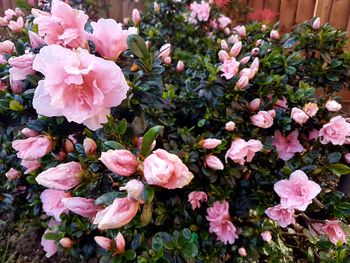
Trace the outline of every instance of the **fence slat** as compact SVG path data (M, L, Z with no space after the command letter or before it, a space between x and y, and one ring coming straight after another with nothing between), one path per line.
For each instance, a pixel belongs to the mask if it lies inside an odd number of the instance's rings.
M279 13L280 12L280 8L281 0L265 0L264 8L267 9L269 9Z
M346 29L348 22L349 18L350 6L350 1L348 0L333 0L333 3L329 21L332 26L338 28L342 29Z
M264 7L264 1L262 0L249 0L249 4L251 8L252 7L255 10L263 9Z
M316 2L315 0L306 0L308 1L303 0L299 0L298 3L297 11L296 16L296 20L295 18L296 23L300 23L313 17L313 14Z
M280 12L280 21L281 31L284 32L289 31L295 23L296 12L297 10L298 0L283 0L281 1Z
M329 21L331 11L332 7L333 0L319 0L319 1L316 12L316 16L320 17L321 21L321 23L325 23Z

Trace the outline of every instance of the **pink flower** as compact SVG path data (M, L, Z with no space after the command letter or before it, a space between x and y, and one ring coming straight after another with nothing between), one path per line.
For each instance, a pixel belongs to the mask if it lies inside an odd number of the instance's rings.
M164 60L163 60L166 65L170 65L172 61L171 57L165 57Z
M69 190L76 186L80 183L81 177L82 172L83 174L83 169L80 163L72 161L67 163L60 164L55 167L50 168L40 173L36 178L37 183L44 186L48 188L59 190Z
M258 98L257 98L253 100L249 103L249 109L252 111L257 111L259 109L261 102L262 101Z
M22 31L24 27L24 21L23 17L18 17L16 21L12 20L8 23L8 26L11 31L15 33L19 33L22 32Z
M232 20L228 17L224 15L220 15L218 19L217 18L219 25L219 29L221 29L221 30L229 26L230 23L231 25Z
M35 55L31 54L26 54L18 57L14 57L10 58L8 62L12 68L9 69L10 77L10 81L11 87L15 82L26 79L27 74L28 75L36 73L35 72L32 68L33 61L35 57Z
M261 44L263 40L262 39L258 39L255 43L255 47L259 47Z
M128 49L126 41L128 36L132 34L137 34L137 28L131 27L127 30L122 30L122 24L118 23L113 19L105 19L101 18L96 22L92 22L91 25L93 29L93 33L89 35L90 38L95 45L96 46L96 50L102 57L106 59L115 60L119 57L121 53Z
M59 0L53 0L52 3L51 14L49 13L43 12L36 9L32 9L32 13L35 17L33 22L38 25L38 32L39 36L43 37L46 43L50 45L55 44L63 45L70 48L87 47L86 33L84 28L86 23L89 17L82 11L72 8L67 4Z
M61 200L61 201L68 210L83 217L90 218L94 217L98 211L103 210L99 207L94 205L94 199L90 199L79 197L68 197Z
M1 27L5 27L8 26L8 22L9 22L6 18L2 17L0 17L0 25Z
M314 140L318 139L319 135L319 131L316 129L312 129L309 133L308 140Z
M237 82L235 86L235 89L239 90L243 90L244 89L249 85L249 78L246 76L241 76Z
M46 230L44 233L44 234L41 239L41 244L43 248L43 249L46 253L45 257L49 258L58 252L58 247L55 241L56 240L51 240L45 239L44 235L53 231Z
M343 106L336 101L334 100L328 100L325 106L326 107L328 111L332 112L336 112L340 110L342 107Z
M291 113L291 118L296 122L301 125L305 123L309 118L309 116L302 110L298 108L294 107L293 106Z
M313 29L316 30L320 29L321 23L320 22L320 18L318 17L316 17L312 24Z
M230 55L228 54L226 50L220 50L218 54L219 60L222 62L224 62L230 59Z
M34 95L33 105L39 114L50 117L55 116L65 116L68 121L73 121L77 123L82 123L92 130L102 127L101 123L107 123L107 116L110 112L110 108L117 106L126 98L126 94L129 88L121 70L114 62L105 60L90 54L85 50L80 49L73 51L57 45L50 45L42 48L36 57L33 64L33 68L44 75L45 79L40 81Z
M67 153L73 152L74 150L74 146L73 142L69 139L65 139L64 142L64 148Z
M227 152L225 156L226 161L227 163L227 158L229 158L235 162L241 164L239 165L244 165L245 162L251 162L254 157L256 152L261 151L263 147L263 144L258 140L256 140L252 139L246 142L245 140L239 138L231 142L231 147Z
M169 189L182 188L190 183L193 178L193 175L183 163L177 155L169 153L163 149L159 149L155 151L145 159L143 164L144 168L144 176L148 184L153 185L157 185Z
M202 191L192 191L188 196L188 200L191 204L192 205L192 209L194 210L201 207L201 202L207 202L208 197L206 193Z
M247 56L245 57L240 60L240 64L244 65L249 62L249 61L251 57L249 56Z
M304 148L303 147L300 143L298 139L298 131L295 131L289 134L288 136L284 137L281 133L281 132L276 130L274 134L272 145L276 147L276 149L279 158L285 161L290 160L296 154L294 153L299 153L303 152Z
M235 129L236 125L233 121L230 121L226 123L225 126L225 130L228 131L233 131Z
M321 191L321 187L313 181L309 180L307 176L304 172L300 170L295 170L290 176L290 180L280 180L274 184L274 189L277 194L281 199L281 203L282 207L292 209L297 209L301 211L305 211L308 205L312 203L312 199L316 197Z
M126 225L134 218L138 211L139 205L137 201L132 200L127 197L123 198L116 198L112 204L96 214L96 217L93 224L98 224L98 228L101 230L112 229L120 228Z
M125 239L121 232L120 232L116 235L118 236L114 239L115 245L116 254L123 254L125 250Z
M83 142L83 146L85 154L88 156L92 156L96 154L97 147L96 143L93 139L89 138L85 138Z
M132 11L132 19L134 26L138 26L141 22L141 16L139 10L136 8L135 7Z
M273 124L273 120L276 114L274 110L269 110L271 111L260 111L256 114L251 117L252 124L258 127L263 128L268 128L272 126Z
M15 50L15 46L13 42L9 40L4 40L6 41L0 42L0 53L3 54L12 54Z
M316 103L310 103L312 102L305 104L303 107L303 111L310 117L314 117L318 111L319 109Z
M288 108L287 102L287 99L283 96L282 95L282 99L278 99L275 103L274 105L274 109L277 108L275 109L279 108L286 109Z
M229 205L227 201L223 201L221 204L219 201L213 202L213 206L207 209L207 214L206 218L209 222L209 232L217 234L217 240L221 241L225 244L233 244L238 237L236 232L237 230L230 220L229 215Z
M209 4L202 0L201 3L194 2L190 4L190 18L195 19L199 21L208 21L210 13L210 6Z
M40 133L34 130L27 128L23 128L21 131L21 133L27 137L34 137L39 136Z
M242 257L246 257L247 256L247 252L245 248L244 247L240 247L238 250L238 254Z
M265 242L270 243L272 239L272 236L270 231L265 231L260 234L262 238Z
M69 197L70 197L70 193L66 193L63 191L56 190L50 189L46 189L41 193L40 198L42 202L43 206L43 209L47 215L52 216L59 222L61 221L60 216L62 213L68 214L69 210L65 207L62 201L62 199Z
M126 190L128 194L128 197L132 199L133 200L135 200L142 204L143 202L144 204L144 200L142 200L142 196L144 188L144 186L142 182L138 180L134 179L132 179L126 183L124 187L120 187L120 190Z
M220 45L222 50L227 50L229 48L227 42L225 40L221 40Z
M325 224L314 224L318 230L319 230L328 236L329 240L334 244L336 244L340 241L341 244L346 243L347 237L346 233L344 232L339 223L341 222L338 220L327 220L326 219Z
M176 71L179 73L183 71L185 67L185 65L183 61L181 60L180 59L177 63L176 67Z
M235 58L231 58L229 59L224 61L220 68L220 70L224 73L220 75L223 76L228 80L234 77L237 73L239 69L239 61L235 61L237 60Z
M6 176L8 180L14 180L20 177L21 175L21 173L17 170L13 168L9 168L11 169L9 171L5 173L5 177Z
M62 238L61 238L59 242L62 247L65 248L71 248L73 246L73 242L70 238L66 237Z
M6 11L5 9L4 15L5 19L10 20L16 16L16 14L15 10L11 9L7 9Z
M220 159L216 156L211 154L207 156L206 155L205 161L205 165L210 168L214 170L224 170L224 166Z
M240 37L245 38L246 36L246 30L245 26L241 25L242 26L236 26L234 29Z
M279 39L280 37L279 32L275 30L271 30L270 34L270 38L273 39Z
M138 165L138 162L135 156L130 151L126 150L109 150L106 152L102 152L101 155L100 159L103 164L110 170L114 173L121 176L129 176L135 173L137 169Z
M273 220L274 220L282 227L286 227L291 224L295 224L296 222L295 220L294 209L283 208L280 204L273 207L271 207L265 210L266 215Z
M199 144L202 148L207 149L213 149L217 147L217 146L221 144L222 141L218 139L212 138L209 138L202 140Z
M251 55L253 56L257 56L259 54L260 50L260 49L256 47L257 48L253 48L251 51Z
M48 153L52 151L53 145L53 144L50 137L46 136L39 136L35 137L30 137L26 139L12 141L12 148L17 151L17 157L21 159L30 160L34 160L42 157Z
M164 60L165 58L170 56L171 50L172 47L170 43L165 43L167 44L162 45L159 51L159 53L158 57L160 57Z
M21 166L25 167L26 168L26 172L25 170L24 174L28 174L36 170L41 167L41 162L38 160L22 160L21 162Z
M350 153L346 153L344 156L346 162L349 163L350 163Z
M37 33L30 31L28 31L29 38L30 44L33 49L41 47L45 45L45 43L44 39L40 37Z
M112 247L113 241L111 239L101 236L95 236L94 239L97 244L102 248L107 251L111 249Z
M334 145L343 145L349 137L350 135L350 123L347 122L346 119L341 116L337 116L332 118L329 122L322 127L319 132L319 136L322 137L321 143L326 144L330 142Z
M231 35L228 39L228 41L230 44L234 44L239 41L239 36L236 34Z

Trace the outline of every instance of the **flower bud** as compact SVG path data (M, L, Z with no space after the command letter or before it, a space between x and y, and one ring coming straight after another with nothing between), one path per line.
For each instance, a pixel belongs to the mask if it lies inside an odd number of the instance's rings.
M179 73L183 71L185 66L184 62L181 60L179 60L176 67L176 71Z
M228 45L226 41L225 40L221 40L221 44L220 42L221 46L221 49L226 50L228 49Z
M242 43L243 42L239 41L233 45L230 51L230 56L234 57L238 56L242 48Z
M122 176L129 176L135 173L136 171L138 166L138 162L134 154L127 150L110 150L106 152L102 152L100 159L105 166L114 173L119 175Z
M102 236L95 236L94 239L97 244L102 248L106 250L110 250L112 246L112 242L114 242L110 239Z
M74 145L72 141L68 139L65 139L64 143L64 147L66 152L69 153L74 151Z
M132 11L132 19L134 26L138 26L141 22L141 17L140 13L138 9L134 8Z
M223 164L220 160L219 158L214 155L210 154L205 159L205 165L210 168L214 170L222 170L224 169L224 165Z
M207 149L212 149L216 148L219 144L220 145L222 141L218 139L213 138L210 138L202 140L199 144L202 148Z
M272 239L272 236L270 231L265 231L260 234L262 238L265 242L270 243Z
M231 32L230 28L226 27L225 29L224 27L224 34L227 35L231 34Z
M246 257L247 255L246 249L243 247L242 247L238 249L238 254L242 257Z
M248 76L241 76L236 84L235 88L239 90L241 90L247 87L249 83L249 79Z
M321 25L320 18L318 17L317 16L312 25L312 26L314 30L316 30L320 29Z
M262 41L262 39L258 39L255 44L256 47L259 47L261 45Z
M83 142L83 146L85 154L88 156L92 156L96 154L97 147L96 143L93 139L89 138L85 138Z
M249 62L249 61L251 57L249 56L247 56L245 57L240 60L240 64L244 65Z
M261 102L262 101L258 98L257 98L253 100L249 103L249 109L252 111L257 111L259 109Z
M73 246L73 242L70 238L66 237L65 237L61 239L60 240L59 242L60 244L63 248L71 248Z
M11 169L4 175L6 176L8 180L14 180L20 177L21 173L17 170L13 168L9 168Z
M120 190L126 190L128 194L128 198L129 197L139 202L140 203L144 203L144 201L142 199L143 189L144 191L144 186L142 182L138 180L134 179L128 181L124 187L120 187Z
M218 54L219 59L222 63L223 62L230 59L230 55L224 50L220 50Z
M41 38L37 33L30 31L28 31L29 38L30 44L32 48L37 48L42 46L46 44L45 43L44 39Z
M35 137L39 135L40 133L34 130L27 128L23 128L21 131L21 133L27 137Z
M114 238L115 244L115 251L116 249L115 253L118 254L123 254L125 251L125 241L124 237L120 231L115 239Z
M251 55L253 56L257 56L259 53L260 49L258 48L253 48L251 51Z
M155 13L159 13L160 11L160 5L156 2L154 2L154 11Z
M327 102L325 106L327 110L331 112L335 112L339 111L342 107L343 106L336 101L334 100L330 100L328 101Z
M160 57L164 60L165 58L170 56L171 50L171 44L169 43L162 45L159 51L159 53L158 57Z
M270 34L270 38L272 39L276 39L275 40L280 38L279 32L275 30L271 30Z
M166 57L164 58L164 62L166 65L170 65L172 61L171 57Z
M261 31L264 32L266 31L267 27L264 23L261 27Z
M230 121L226 123L225 126L226 131L233 131L235 128L235 123L232 121Z

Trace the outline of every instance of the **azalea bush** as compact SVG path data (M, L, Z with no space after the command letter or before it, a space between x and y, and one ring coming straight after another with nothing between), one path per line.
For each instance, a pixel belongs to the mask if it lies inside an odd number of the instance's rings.
M350 123L335 92L348 87L350 55L343 51L346 41L344 32L337 30L315 18L295 27L291 33L282 36L277 29L254 21L245 25L237 25L220 11L222 1L207 2L159 1L147 4L144 13L134 9L132 18L122 25L111 19L90 20L86 13L58 0L53 0L50 8L20 3L32 13L26 17L21 9L7 10L1 20L3 30L8 32L8 39L0 43L1 63L1 85L0 102L2 195L0 209L14 212L18 221L28 218L39 218L45 230L41 243L48 258L58 251L69 253L80 262L96 257L102 262L287 262L306 259L311 262L348 262L350 257L348 242L350 204L345 193L339 191L339 179L345 180L350 172L348 150Z

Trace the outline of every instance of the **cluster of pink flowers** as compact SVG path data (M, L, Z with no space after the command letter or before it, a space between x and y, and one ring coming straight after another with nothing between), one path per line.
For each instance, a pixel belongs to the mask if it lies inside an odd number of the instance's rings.
M193 24L197 24L199 22L204 22L208 21L210 15L210 11L211 9L209 3L208 3L203 0L200 2L202 3L193 2L190 6L190 14L188 20L189 22Z
M5 10L4 15L3 17L0 17L0 27L8 27L12 32L17 33L23 32L22 31L24 27L24 17L23 19L24 14L22 10L19 8L15 8L15 10L11 9L9 9Z
M295 217L294 213L295 209L301 211L305 211L314 198L321 192L321 188L318 184L313 181L309 180L306 174L302 170L298 170L293 172L288 180L281 180L275 183L274 189L277 194L281 199L280 204L273 207L267 209L265 212L269 217L277 222L281 227L285 227L289 225L295 223Z

